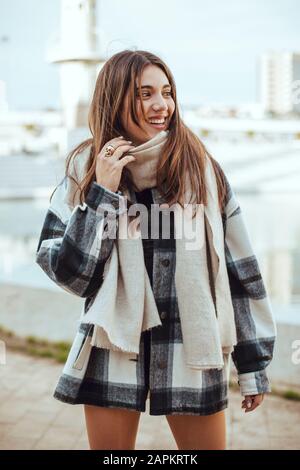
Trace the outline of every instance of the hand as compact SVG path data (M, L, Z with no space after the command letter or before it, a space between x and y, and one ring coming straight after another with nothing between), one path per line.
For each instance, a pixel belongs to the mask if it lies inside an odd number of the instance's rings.
M245 398L242 402L242 404L241 408L245 408L245 413L252 411L259 406L262 402L264 398L264 393L260 394L254 395L246 395ZM249 402L250 406L248 407L247 405Z
M129 155L122 158L123 154L135 147L129 144L132 142L126 140L122 137L118 137L110 140L105 144L96 158L96 182L101 185L114 192L118 190L123 168L128 163L135 160L134 155ZM108 145L112 145L115 149L110 157L105 156L105 150Z

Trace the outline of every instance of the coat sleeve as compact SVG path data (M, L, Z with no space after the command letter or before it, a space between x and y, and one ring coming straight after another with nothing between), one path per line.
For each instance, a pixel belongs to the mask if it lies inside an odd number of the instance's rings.
M109 257L112 250L118 223L118 215L124 207L120 202L123 197L120 192L114 193L93 181L83 204L72 208L65 202L68 180L66 176L55 190L43 224L36 252L36 262L48 276L54 282L68 292L84 298L92 296L100 287L103 281L103 273L105 264Z
M270 392L271 388L266 371L267 367L273 358L273 350L277 332L271 305L264 284L257 259L253 251L249 235L238 200L223 171L227 188L227 193L223 217L224 229L226 262L234 311L237 336L237 342L231 356L237 371L241 395L249 395Z

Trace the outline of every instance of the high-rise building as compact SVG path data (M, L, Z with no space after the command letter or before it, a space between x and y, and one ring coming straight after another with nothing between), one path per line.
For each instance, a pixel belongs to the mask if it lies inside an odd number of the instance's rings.
M277 114L300 113L300 53L288 52L278 52L272 51L262 55L260 59L260 100L265 112L272 112Z

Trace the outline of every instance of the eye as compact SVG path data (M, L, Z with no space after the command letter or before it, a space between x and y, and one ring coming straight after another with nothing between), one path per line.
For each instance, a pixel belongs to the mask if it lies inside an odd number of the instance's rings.
M150 96L150 93L148 92L144 92L140 95L143 97L147 97ZM163 93L166 94L168 95L166 96L172 96L172 91L167 91ZM136 95L136 97L139 97L140 96L138 92Z

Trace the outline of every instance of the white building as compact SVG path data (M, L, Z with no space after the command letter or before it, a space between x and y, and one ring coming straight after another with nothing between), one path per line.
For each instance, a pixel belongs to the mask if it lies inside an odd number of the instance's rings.
M98 37L96 13L96 0L61 0L61 21L59 37L55 41L49 49L48 56L48 60L53 63L59 64L60 68L61 102L64 119L64 123L69 132L83 128L87 128L88 110L96 80L98 72L104 64L105 60L100 51L100 46L98 43Z
M266 112L273 112L277 114L285 114L293 112L300 113L300 53L288 52L278 52L272 51L262 55L260 59L260 68L259 72L260 84L260 97L263 107Z
M3 113L8 111L7 90L6 82L4 80L0 80L0 113Z

